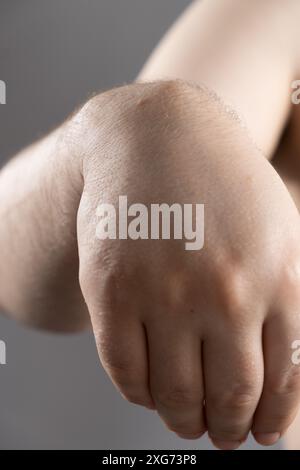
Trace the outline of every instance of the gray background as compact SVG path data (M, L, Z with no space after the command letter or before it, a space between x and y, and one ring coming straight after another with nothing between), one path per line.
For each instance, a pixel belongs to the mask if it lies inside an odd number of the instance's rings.
M0 78L7 83L7 105L0 105L0 158L2 163L20 148L38 138L63 119L92 92L134 79L144 61L166 29L190 1L182 0L0 0ZM196 442L182 441L166 431L155 414L124 402L110 383L99 364L93 339L90 334L71 336L57 336L28 330L0 315L0 339L6 340L8 365L0 367L0 449L52 448L61 449L100 449L211 448L206 438ZM251 440L244 448L254 448Z

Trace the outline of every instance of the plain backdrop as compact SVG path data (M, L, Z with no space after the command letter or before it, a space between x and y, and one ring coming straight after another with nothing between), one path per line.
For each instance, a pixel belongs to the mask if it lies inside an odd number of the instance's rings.
M93 92L133 80L149 54L164 32L190 1L186 0L0 0L0 79L7 83L7 105L0 105L0 158L2 163L18 150L44 134L60 122ZM212 448L206 438L195 442L180 440L166 430L154 413L126 403L116 392L100 366L92 335L59 336L29 330L0 315L0 340L5 340L7 347L7 365L0 367L0 449L147 449ZM255 443L251 440L242 448L253 448Z

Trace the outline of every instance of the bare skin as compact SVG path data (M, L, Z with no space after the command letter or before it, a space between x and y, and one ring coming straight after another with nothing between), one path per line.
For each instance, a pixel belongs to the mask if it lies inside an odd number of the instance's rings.
M273 165L279 173L290 193L299 211L300 209L300 172L299 161L300 149L298 139L298 133L293 131L300 127L300 108L293 109L293 117L291 126L293 129L280 145L272 161ZM289 428L286 433L284 441L285 447L289 450L300 450L300 414L299 412L294 421Z
M102 364L125 398L133 402L157 409L169 428L183 437L197 438L207 430L217 447L236 449L252 429L258 439L275 439L264 434L282 434L294 418L298 405L300 374L290 361L290 344L300 333L300 325L296 314L299 301L299 244L300 230L297 210L284 185L272 167L252 143L239 121L229 114L211 92L173 81L124 87L95 97L66 124L20 156L1 173L2 211L8 222L1 225L1 304L12 315L33 325L65 331L80 329L89 323L77 278L78 252L76 245L76 218L80 268L80 285L88 307ZM205 249L192 255L183 250L183 241L136 241L128 240L99 242L95 238L96 223L95 212L100 201L115 202L119 194L127 194L131 202L201 202L207 206ZM283 331L281 344L273 340ZM268 343L262 343L262 328ZM280 416L272 414L279 409L283 410Z
M143 80L179 77L197 83L205 83L211 86L221 94L228 103L232 103L245 122L253 138L282 177L298 208L300 207L300 168L299 164L300 144L300 108L291 104L291 82L300 77L300 58L298 28L300 13L300 3L295 1L284 2L280 0L250 1L221 0L219 1L199 1L193 3L165 36L141 72L139 79ZM286 444L288 448L300 448L300 415L287 434ZM286 134L280 139L284 128Z
M220 448L237 448L246 437L251 428L258 440L269 442L279 437L289 425L297 412L299 393L299 368L291 364L290 345L298 330L297 308L300 294L297 284L299 220L297 211L286 189L271 166L257 150L239 124L207 93L182 84L165 82L150 99L146 90L123 117L129 130L123 139L108 125L113 135L105 154L109 154L108 165L103 161L93 168L91 181L86 177L85 190L78 214L79 254L82 261L81 286L90 311L100 357L105 368L124 396L134 402L151 406L150 397L169 428L184 437L199 437L207 428L214 443ZM108 183L102 190L102 200L114 202L119 194L128 194L129 200L147 203L155 201L175 202L202 201L207 208L205 247L199 254L187 257L179 241L167 245L163 242L117 242L90 243L96 227L90 223L99 201L98 173ZM111 164L119 177L115 180L109 178ZM128 168L135 177L133 185L128 186ZM157 113L162 99L165 107L165 114ZM153 125L149 134L149 122L159 123ZM280 344L272 339L282 337ZM114 157L121 147L122 153ZM277 409L283 410L279 417Z
M207 430L217 448L236 449L251 430L260 444L273 444L291 424L299 407L300 369L291 363L290 344L300 338L299 299L300 226L297 208L279 175L253 142L257 142L269 159L273 157L288 115L288 86L297 69L298 51L293 47L296 2L289 2L294 15L286 16L286 39L273 49L282 53L272 56L262 74L273 79L275 95L268 94L270 84L250 98L235 83L246 83L237 76L230 81L201 53L199 63L185 54L174 54L180 29L165 43L140 75L139 82L155 79L155 83L135 84L98 95L57 130L19 155L0 173L0 212L2 216L0 231L0 301L2 308L19 320L38 327L61 331L81 330L92 323L101 362L120 392L130 401L156 409L168 427L182 437L198 438ZM204 249L192 255L183 249L183 241L97 241L95 212L100 201L115 202L120 194L127 194L130 201L148 204L155 202L200 202L206 205L206 240ZM282 146L275 163L296 201L297 184L288 177L288 166L282 163L286 147ZM189 23L197 13L183 18L182 31L191 52L204 40L184 33L184 24L190 32L195 31ZM199 19L208 25L208 16L214 21L226 11L211 2L213 10L199 8ZM263 32L273 38L278 19L275 6L282 10L282 1L265 2L275 15ZM211 89L215 89L243 115L248 129L216 98ZM233 71L238 72L234 50L223 50ZM205 82L207 89L172 79L179 78L198 83ZM220 35L215 48L220 52L223 31L215 26ZM282 57L287 58L279 74L275 72ZM171 59L170 70L165 66L164 53ZM255 91L262 84L250 82ZM268 107L271 101L276 108L276 113ZM260 105L258 117L252 110ZM248 36L243 26L239 35Z

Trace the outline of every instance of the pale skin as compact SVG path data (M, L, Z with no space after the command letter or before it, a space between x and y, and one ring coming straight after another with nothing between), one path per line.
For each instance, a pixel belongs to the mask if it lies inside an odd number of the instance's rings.
M0 306L15 318L32 326L59 331L79 331L92 325L101 362L114 383L127 400L156 409L170 430L185 438L199 438L207 431L217 448L237 449L251 430L259 444L274 444L289 428L297 413L300 399L300 368L291 363L291 343L300 337L300 222L296 204L300 205L298 152L299 110L290 103L290 85L300 71L300 44L297 37L300 11L299 1L211 0L194 3L177 23L143 69L137 83L100 94L90 100L65 123L48 136L22 152L0 173L0 279ZM206 208L205 245L202 251L188 253L183 249L184 241L97 240L95 211L100 201L115 202L120 194L126 194L131 202L204 203ZM295 423L287 438L288 446L297 446ZM245 125L238 118L222 101L229 104L241 115ZM287 137L281 142L281 135L290 115ZM268 162L275 156L274 167ZM212 90L222 97L220 102Z

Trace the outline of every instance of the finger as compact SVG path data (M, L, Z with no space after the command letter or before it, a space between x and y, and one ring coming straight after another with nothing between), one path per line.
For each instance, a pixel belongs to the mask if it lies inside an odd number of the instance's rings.
M147 407L151 409L155 408L150 392L149 383L149 375L146 337L143 325L133 315L115 314L111 312L107 313L94 313L92 315L92 321L97 347L102 365L112 381L125 399L132 403Z
M299 407L300 395L300 365L293 362L293 352L292 345L294 341L300 339L300 334L299 319L294 315L279 315L271 318L266 323L264 329L264 342L265 374L263 392L254 419L252 431L257 441L263 445L274 445L290 425L296 416Z
M151 391L157 410L169 429L177 433L180 437L189 439L198 438L206 431L203 410L203 388L201 358L201 339L192 329L182 325L174 318L167 320L165 315L164 320L147 326L147 332L149 344L150 382Z
M216 447L226 450L237 449L246 438L251 426L253 417L261 392L263 380L263 364L261 340L261 329L240 331L233 326L229 328L216 328L214 333L209 335L205 341L203 349L204 360L205 402L206 420L209 434Z

